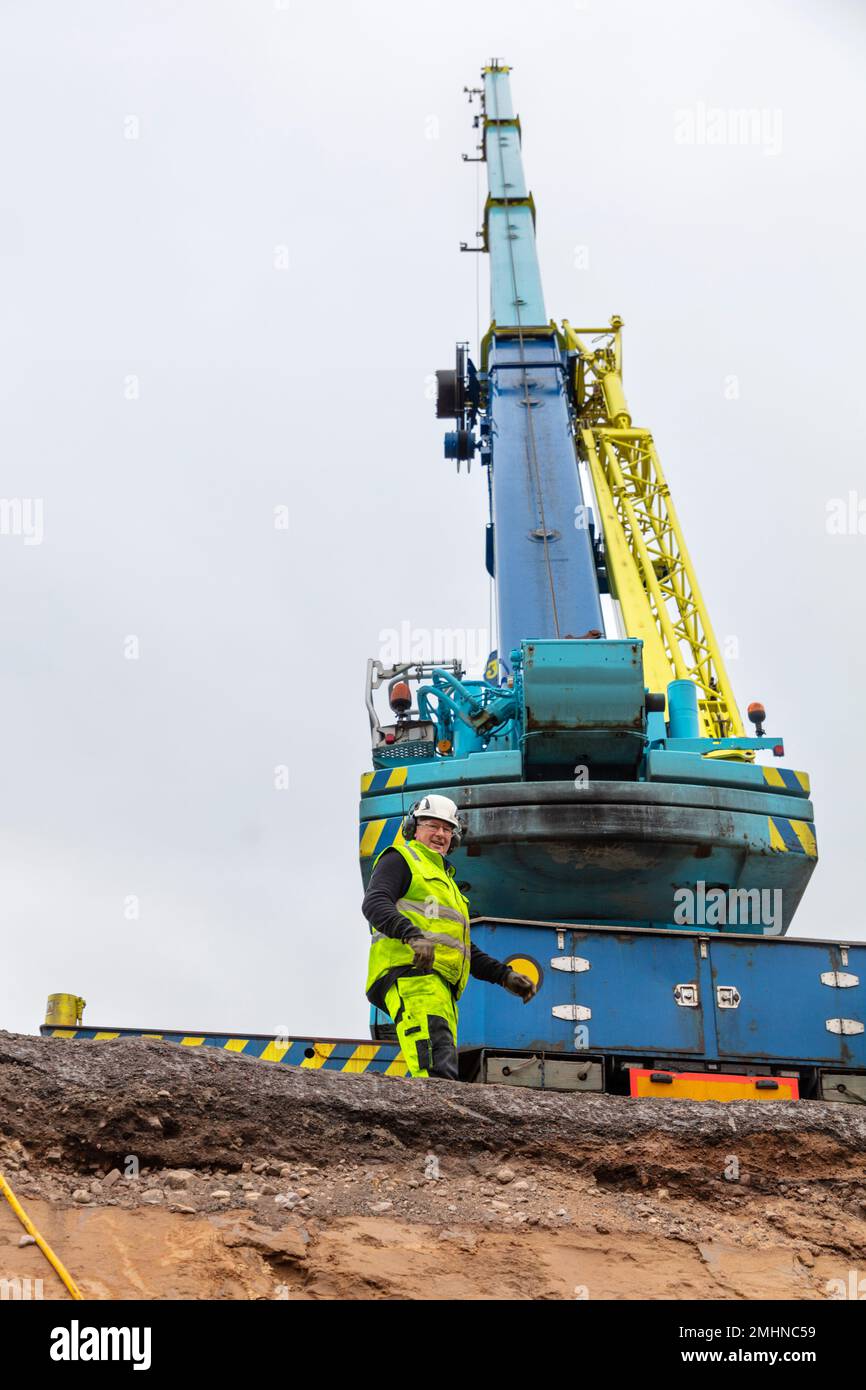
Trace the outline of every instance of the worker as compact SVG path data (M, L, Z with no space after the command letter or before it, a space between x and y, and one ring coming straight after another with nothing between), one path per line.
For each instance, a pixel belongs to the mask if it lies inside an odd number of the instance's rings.
M427 795L415 803L402 825L403 842L385 849L377 858L361 908L372 932L366 992L368 1000L392 1019L411 1076L458 1079L457 1044L458 1001L470 977L500 985L527 1002L538 992L534 981L480 950L470 942L468 901L455 881L455 868L447 857L460 842L462 830L455 803L442 795Z

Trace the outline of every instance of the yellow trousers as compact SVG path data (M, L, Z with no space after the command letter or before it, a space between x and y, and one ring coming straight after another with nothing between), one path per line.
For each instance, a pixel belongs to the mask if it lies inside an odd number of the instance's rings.
M398 1038L410 1074L414 1077L436 1077L458 1080L457 1033L458 1010L449 984L435 971L420 975L399 976L385 995L386 1009L395 1025Z

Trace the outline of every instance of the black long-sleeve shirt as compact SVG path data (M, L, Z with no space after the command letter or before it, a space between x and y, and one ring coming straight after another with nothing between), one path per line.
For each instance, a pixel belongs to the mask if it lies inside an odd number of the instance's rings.
M383 853L372 874L362 905L362 911L368 922L384 935L407 943L423 937L423 932L402 915L396 905L409 889L412 877L410 869L402 855L393 848ZM510 968L470 943L470 973L474 978L495 984L502 984Z

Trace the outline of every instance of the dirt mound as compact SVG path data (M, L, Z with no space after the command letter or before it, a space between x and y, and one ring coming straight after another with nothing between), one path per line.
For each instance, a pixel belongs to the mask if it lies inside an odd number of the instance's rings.
M517 1298L826 1297L866 1261L866 1114L855 1106L797 1103L645 1101L309 1071L154 1040L64 1041L0 1034L0 1170L89 1298ZM0 1201L0 1279L42 1279L45 1298L67 1295L36 1246L19 1244L23 1231L6 1203Z

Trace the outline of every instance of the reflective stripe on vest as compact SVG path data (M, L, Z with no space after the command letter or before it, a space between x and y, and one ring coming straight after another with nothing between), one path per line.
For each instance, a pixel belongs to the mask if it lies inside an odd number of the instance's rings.
M396 905L401 914L436 944L433 968L453 986L456 999L462 993L468 979L470 959L469 914L468 902L456 884L453 868L449 871L442 856L415 841L392 847L402 855L412 875L408 890ZM410 944L383 935L372 925L367 992L376 979L396 966L411 965L415 958ZM448 929L440 930L447 923Z

